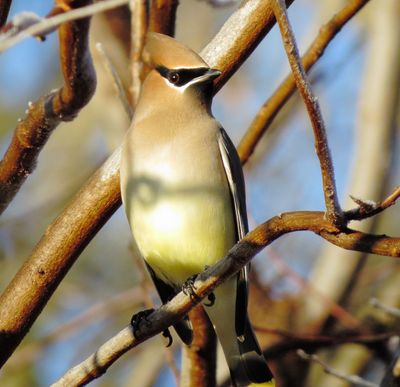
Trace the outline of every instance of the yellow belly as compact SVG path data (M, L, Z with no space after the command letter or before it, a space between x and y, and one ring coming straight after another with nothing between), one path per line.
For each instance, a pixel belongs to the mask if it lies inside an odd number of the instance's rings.
M159 189L139 184L132 198L130 212L131 226L135 240L143 257L161 279L168 283L179 285L186 281L189 277L202 271L208 266L223 258L235 242L236 234L230 195L227 186L223 185L217 189L211 186L183 187L176 187Z

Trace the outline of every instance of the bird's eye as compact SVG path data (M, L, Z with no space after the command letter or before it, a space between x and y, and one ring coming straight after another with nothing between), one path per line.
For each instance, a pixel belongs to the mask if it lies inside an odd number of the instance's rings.
M172 72L168 74L168 78L169 82L171 82L173 84L177 84L179 82L180 78L179 74L177 73L179 72Z

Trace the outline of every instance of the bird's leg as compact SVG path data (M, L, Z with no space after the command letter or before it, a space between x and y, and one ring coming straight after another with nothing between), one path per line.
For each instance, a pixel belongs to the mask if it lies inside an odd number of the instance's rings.
M154 313L154 309L150 308L152 309L147 309L139 312L133 315L130 322L133 330L133 334L136 340L137 338L138 340L137 333L139 330L141 322L144 321L146 322L146 325L150 325L150 324L147 318L153 311Z
M150 323L147 318L150 314L154 312L153 308L150 309L147 309L139 312L133 315L130 322L133 330L133 334L136 340L137 338L138 340L137 333L140 327L141 322L144 321L148 327ZM168 328L166 328L162 333L163 337L167 338L168 340L166 347L170 347L173 343L173 339L171 334Z
M193 275L186 280L182 286L182 290L185 295L189 295L191 299L193 299L194 300L199 298L196 293L195 290L196 289L194 285L197 275L196 273L195 275Z

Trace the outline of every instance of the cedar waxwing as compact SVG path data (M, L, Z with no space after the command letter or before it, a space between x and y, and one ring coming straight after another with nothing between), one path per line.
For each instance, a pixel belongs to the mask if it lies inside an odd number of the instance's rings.
M243 172L235 147L220 124L213 117L211 111L213 81L221 72L211 68L193 51L167 36L149 32L143 54L144 59L151 69L143 83L132 124L124 143L120 170L122 198L137 248L144 259L162 301L166 302L179 292L186 281L225 256L230 248L248 232ZM214 303L205 309L215 329L225 355L234 385L239 385L269 381L272 377L256 339L247 316L247 267L214 290ZM188 345L192 339L191 325L187 318L174 325L181 339Z

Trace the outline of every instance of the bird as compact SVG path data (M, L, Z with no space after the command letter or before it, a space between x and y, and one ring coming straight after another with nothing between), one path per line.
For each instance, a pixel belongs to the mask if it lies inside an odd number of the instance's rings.
M248 231L244 178L240 160L235 147L220 123L213 117L211 109L214 80L222 74L219 70L211 68L197 53L173 38L159 33L149 32L143 49L143 60L150 70L142 85L132 122L123 143L120 168L121 197L132 232L135 247L143 259L163 303L168 301L181 290L187 280L223 258L227 253ZM203 306L213 325L227 361L233 385L242 386L271 380L272 374L261 351L247 314L248 292L248 266L214 290L213 305L203 302ZM190 345L192 338L192 325L187 317L173 326L185 344Z

